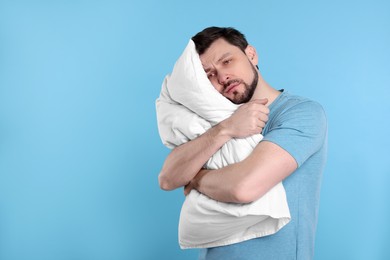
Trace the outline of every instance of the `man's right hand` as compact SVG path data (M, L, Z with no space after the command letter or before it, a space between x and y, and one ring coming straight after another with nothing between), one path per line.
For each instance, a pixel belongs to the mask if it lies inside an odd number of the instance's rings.
M252 135L261 133L265 125L268 120L269 108L265 105L268 101L268 99L257 99L248 102L240 106L231 116L220 123L220 126L224 128L227 134L232 138L245 138Z

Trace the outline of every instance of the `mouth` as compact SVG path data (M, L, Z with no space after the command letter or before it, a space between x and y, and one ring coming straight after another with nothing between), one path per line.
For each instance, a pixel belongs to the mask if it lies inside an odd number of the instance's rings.
M238 85L240 85L241 82L237 81L238 82L233 82L229 84L228 85L225 89L224 92L227 94L231 93Z

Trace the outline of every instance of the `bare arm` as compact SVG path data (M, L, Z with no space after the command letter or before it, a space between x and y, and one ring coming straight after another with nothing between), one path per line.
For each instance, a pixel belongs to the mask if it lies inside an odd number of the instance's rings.
M323 109L318 103L312 102L302 102L285 110L274 119L266 136L264 141L260 142L253 151L246 159L242 161L217 170L201 170L189 184L185 190L185 195L193 188L216 200L227 202L247 203L256 200L262 196L278 183L286 178L296 170L299 162L301 165L323 147L326 137L327 130L326 117Z
M272 142L264 141L259 143L251 154L244 160L238 163L216 170L201 170L198 174L185 189L185 194L188 194L193 187L202 193L216 200L224 202L247 203L251 202L261 197L273 187L295 171L297 164L294 158L286 151Z
M233 138L243 138L261 132L268 118L269 109L265 106L268 100L263 98L262 100L254 100L243 105L230 117L207 131L199 137L176 148L170 153L165 161L159 176L159 181L160 187L164 190L172 190L188 184L198 173L210 157L226 142Z
M160 187L164 190L172 190L185 185L197 174L207 160L226 142L230 140L230 138L226 133L224 127L220 125L217 125L210 129L201 136L174 149L167 157L159 176L159 181Z

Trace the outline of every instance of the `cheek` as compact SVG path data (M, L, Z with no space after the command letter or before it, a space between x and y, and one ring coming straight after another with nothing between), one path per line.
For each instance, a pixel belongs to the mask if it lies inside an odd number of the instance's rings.
M253 67L252 69L251 65L248 64L245 68L244 74L243 76L245 77L245 81L252 81L254 77L253 71Z
M217 81L218 80L210 80L211 83L215 89L219 92L221 92L223 88Z

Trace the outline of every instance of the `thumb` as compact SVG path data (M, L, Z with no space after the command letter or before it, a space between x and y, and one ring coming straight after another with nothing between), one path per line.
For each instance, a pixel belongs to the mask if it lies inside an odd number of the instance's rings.
M253 100L254 102L264 105L268 103L268 99L266 98L260 98L262 99L257 99Z

